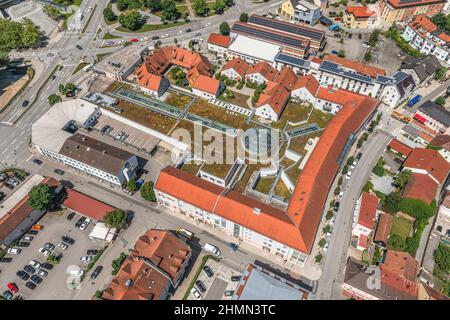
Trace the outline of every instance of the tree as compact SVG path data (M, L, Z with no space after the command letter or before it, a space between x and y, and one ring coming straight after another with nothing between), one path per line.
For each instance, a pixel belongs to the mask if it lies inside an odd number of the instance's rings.
M7 52L5 51L0 50L0 67L2 66L6 66L9 62L9 57Z
M34 25L28 18L24 18L22 22L18 22L4 19L0 19L0 51L7 53L12 50L18 50L23 49L32 48L36 46L40 43L42 37L42 33L38 26Z
M214 7L216 14L223 14L224 11L226 7L224 2L222 1L224 0L216 0Z
M142 198L148 201L155 202L156 200L156 196L154 192L154 185L152 181L148 181L143 184L140 190Z
M75 91L77 88L77 86L72 83L68 83L65 85L66 93Z
M324 234L329 233L331 230L331 226L330 225L326 225L323 229L324 230L322 230Z
M136 30L141 26L142 22L142 17L141 15L138 11L134 10L132 11L126 12L119 16L119 22L121 26L129 30L135 31Z
M103 15L106 20L110 22L116 21L117 19L117 15L115 15L111 8L107 7L103 10Z
M399 205L401 198L400 193L398 192L393 192L387 195L384 203L384 207L386 211L393 213L395 213L399 211Z
M405 243L403 239L400 235L395 234L391 234L388 239L388 244L392 249L401 251L404 249L405 245Z
M318 245L322 248L325 246L326 242L326 241L323 237L318 243Z
M205 16L207 15L209 10L206 0L194 0L192 6L197 15L201 16Z
M443 96L438 96L440 97L436 98L435 103L441 106L445 105L446 101L446 98Z
M127 9L128 9L129 4L129 0L117 0L116 2L116 6L119 11L123 11Z
M137 186L136 181L132 180L131 180L127 182L127 190L131 191L133 192L137 190Z
M242 14L241 12L240 19L239 17L240 22L244 22L244 23L248 22L249 17L247 13L243 12Z
M42 184L37 185L32 188L28 194L28 198L27 203L32 209L41 211L49 209L53 202L55 198L55 194L53 188L46 184Z
M329 220L333 218L334 214L332 210L328 210L330 211L327 211L326 216L326 220Z
M146 0L144 5L152 11L158 11L162 9L162 5L160 0Z
M364 57L364 61L369 62L370 62L372 58L370 50L369 50L365 53Z
M162 16L165 20L172 21L177 20L181 15L176 6L176 4L174 0L163 0L161 1L162 11Z
M382 251L377 245L376 247L373 255L373 259L372 263L376 265L378 265L382 258Z
M443 67L439 67L435 72L433 76L434 79L437 80L441 80L443 78L447 71L447 68Z
M110 273L113 275L116 275L118 272L123 263L126 259L127 257L126 253L122 252L117 259L113 260L111 264L113 269L114 270Z
M394 177L394 184L401 190L403 190L410 179L412 174L412 171L407 169L405 169Z
M49 104L52 106L57 103L62 101L61 97L60 96L56 94L53 94L49 96L48 99Z
M221 23L219 27L219 30L222 35L229 35L230 33L230 28L228 23L224 21L224 22Z
M368 192L373 189L374 186L372 182L371 181L367 181L367 182L363 188L363 191Z
M234 5L234 0L225 0L225 3L227 7L230 7Z
M106 213L104 217L103 218L104 224L108 227L119 229L123 228L126 222L127 215L125 211L120 209L116 209L116 210Z
M368 43L369 42L370 47L374 47L378 41L380 32L380 30L376 29L371 33Z
M345 50L339 50L337 56L339 57L343 57L341 58L345 57L346 53L345 55Z
M335 197L337 195L340 195L338 194L342 191L341 190L339 186L335 188L334 193Z
M450 247L447 246L441 242L438 247L433 253L434 259L436 263L439 268L440 269L448 274L449 272L450 274Z
M320 253L315 256L315 261L316 263L320 263L323 257L322 254L320 254Z

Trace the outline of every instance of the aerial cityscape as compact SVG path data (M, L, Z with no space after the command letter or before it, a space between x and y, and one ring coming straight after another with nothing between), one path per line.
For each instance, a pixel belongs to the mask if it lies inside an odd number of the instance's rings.
M450 0L4 0L0 0L0 300L175 300L186 308L174 314L190 314L189 302L221 301L225 303L295 300L450 300Z

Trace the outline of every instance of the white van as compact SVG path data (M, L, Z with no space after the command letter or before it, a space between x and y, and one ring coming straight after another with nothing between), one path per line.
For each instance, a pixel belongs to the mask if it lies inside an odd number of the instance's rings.
M221 251L215 246L209 243L206 243L203 248L206 251L216 256L216 257L220 257L221 253Z

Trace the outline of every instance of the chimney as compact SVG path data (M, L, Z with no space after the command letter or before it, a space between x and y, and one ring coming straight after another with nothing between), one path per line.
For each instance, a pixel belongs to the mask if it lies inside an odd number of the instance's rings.
M128 287L130 287L132 285L132 281L133 280L129 279L125 282L125 286Z

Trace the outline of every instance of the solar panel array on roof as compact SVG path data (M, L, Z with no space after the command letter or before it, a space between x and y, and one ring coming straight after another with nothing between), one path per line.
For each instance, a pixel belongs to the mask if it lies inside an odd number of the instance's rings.
M317 30L289 23L284 23L275 19L268 18L256 15L253 15L249 18L248 23L262 26L275 29L282 31L287 32L305 37L311 39L315 40L320 41L324 38L324 32Z
M256 29L253 26L235 23L230 31L235 33L240 34L259 39L263 39L279 43L285 45L301 48L305 48L304 41L300 39L296 39L292 37L284 36L284 35L267 30L267 31Z
M391 77L387 77L382 75L377 75L376 82L386 85L389 84L393 84L393 79Z
M284 63L288 65L308 70L310 69L310 61L306 60L296 57L288 55L281 53L279 53L275 56L274 61Z
M399 71L400 72L397 72L392 76L394 79L396 83L397 83L405 79L405 78L409 75L403 72Z
M363 82L371 84L372 82L373 84L373 80L371 77L355 72L349 71L344 69L338 64L328 61L323 61L320 66L318 70L338 75L344 77Z

